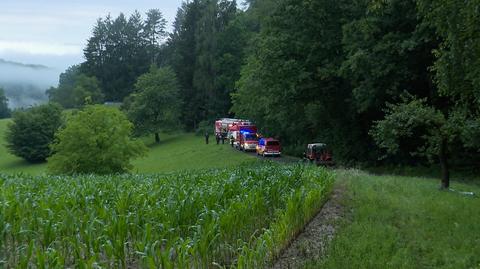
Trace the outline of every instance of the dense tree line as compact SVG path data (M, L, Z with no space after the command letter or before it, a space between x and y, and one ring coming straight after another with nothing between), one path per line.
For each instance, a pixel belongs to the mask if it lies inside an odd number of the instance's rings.
M115 19L108 16L97 21L85 50L85 61L77 70L85 76L68 89L83 88L80 100L93 95L82 80L97 81L105 101L125 101L125 107L137 129L155 133L176 121L190 131L216 118L227 116L245 117L254 120L264 134L280 138L289 153L299 153L307 142L321 141L331 145L338 160L349 162L414 164L436 159L442 166L447 178L449 162L478 162L480 142L480 38L478 8L480 1L392 0L388 1L366 0L248 0L241 9L234 0L193 0L184 2L178 11L171 34L166 32L166 23L159 10L150 10L144 19L137 11L128 18L122 14ZM176 117L160 118L150 117L154 111ZM160 98L157 109L148 102ZM170 97L178 100L174 105L165 104Z

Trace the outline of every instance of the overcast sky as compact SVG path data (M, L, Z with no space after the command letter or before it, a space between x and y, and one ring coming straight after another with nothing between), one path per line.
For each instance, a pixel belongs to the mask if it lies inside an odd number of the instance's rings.
M183 0L0 0L0 58L24 63L41 64L49 66L62 70L68 66L83 61L82 50L97 18L106 16L109 12L112 16L117 16L121 11L128 15L137 10L144 14L148 9L157 8L161 10L171 26L177 10Z

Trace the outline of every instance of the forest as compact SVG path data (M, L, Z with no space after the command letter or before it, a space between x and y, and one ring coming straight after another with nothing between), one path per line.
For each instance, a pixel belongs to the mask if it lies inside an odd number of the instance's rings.
M281 139L288 154L299 155L306 143L323 142L331 146L338 161L350 165L418 165L432 162L440 165L443 177L448 179L449 167L480 167L480 30L479 1L441 0L315 0L251 0L241 3L230 0L193 0L184 2L178 12L171 31L160 10L154 8L144 15L137 13L99 18L84 50L85 61L68 69L60 77L60 85L47 90L49 98L67 108L79 107L87 103L122 102L128 112L141 104L137 80L147 73L175 77L171 85L179 89L164 94L171 97L163 112L175 116L156 124L167 129L174 125L192 131L210 125L216 118L231 116L250 118L261 127L261 133ZM149 132L148 124L136 122Z

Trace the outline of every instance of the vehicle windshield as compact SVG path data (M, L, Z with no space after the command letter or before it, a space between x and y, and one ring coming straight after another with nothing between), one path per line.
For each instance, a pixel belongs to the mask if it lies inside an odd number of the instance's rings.
M268 143L267 141L267 146L278 146L281 144L277 141L269 141Z
M245 140L251 140L249 141L254 140L256 141L257 140L257 136L254 134L245 134Z

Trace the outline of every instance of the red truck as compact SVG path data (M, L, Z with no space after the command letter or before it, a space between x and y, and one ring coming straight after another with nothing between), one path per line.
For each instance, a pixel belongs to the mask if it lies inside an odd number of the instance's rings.
M255 132L248 130L244 131L240 131L239 140L239 149L245 151L255 151L257 147L258 143L258 137L256 131Z
M228 131L228 137L232 146L240 150L255 150L257 143L258 145L257 132L257 127L248 121L242 121L240 122L235 122L230 125Z

